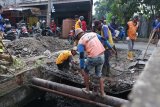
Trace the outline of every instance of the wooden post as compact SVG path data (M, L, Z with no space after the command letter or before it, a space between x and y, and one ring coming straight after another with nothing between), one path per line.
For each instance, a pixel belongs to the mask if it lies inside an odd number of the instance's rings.
M47 17L47 26L51 25L50 24L51 16L51 0L48 0L48 4Z

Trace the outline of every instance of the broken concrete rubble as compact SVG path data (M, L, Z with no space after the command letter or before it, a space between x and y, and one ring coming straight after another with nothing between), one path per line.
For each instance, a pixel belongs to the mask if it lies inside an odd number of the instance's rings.
M73 72L69 71L59 71L55 63L55 60L58 55L61 51L59 50L69 49L72 47L68 42L67 40L57 39L59 38L47 37L39 37L35 38L25 38L11 42L12 43L5 43L8 47L10 52L14 55L18 57L17 61L16 66L9 67L12 69L15 69L14 73L16 73L20 72L25 69L27 69L33 67L37 67L41 66L43 68L40 68L46 72L48 72L52 74L50 75L55 75L59 77L60 78L65 79L72 82L83 85L83 77L79 74L73 70ZM138 70L134 65L137 64L137 61L132 62L136 64L130 64L133 63L127 60L126 61L126 56L127 50L123 49L118 49L118 59L117 59L113 56L110 63L111 65L111 72L109 73L110 79L107 78L105 82L106 87L105 88L106 92L113 93L117 93L130 90L135 81L136 81L137 77L142 70ZM139 56L141 52L140 50L136 50L135 53L135 59ZM78 60L78 56L76 56L74 60ZM132 66L135 69L128 69ZM6 73L5 73L1 75L6 75Z
M136 72L136 68L133 73L128 69L128 65L132 62L128 61L126 61L126 57L124 53L128 52L126 51L128 50L118 49L119 54L118 61L113 56L111 59L111 65L115 65L113 66L111 66L110 79L106 78L106 82L105 83L106 87L105 88L106 92L117 94L121 92L128 91L131 89L133 84L135 83L136 79L140 72ZM83 85L83 79L81 75L78 75L73 72L67 71L61 71L57 70L56 64L54 63L53 63L49 65L43 65L43 69L48 72L52 75L55 75L67 81L71 81L75 83L77 83ZM56 58L59 52L55 52L52 57ZM138 55L139 55L139 52L135 54ZM79 57L74 57L77 58Z
M159 65L160 61L160 47L158 46L153 52L153 53L150 58L145 67L143 72L140 75L132 90L131 94L129 96L129 100L132 101L128 104L123 106L124 107L159 107L160 103L160 99L159 101L160 95L159 91L160 89L159 85L160 83L160 75L159 71L160 67ZM160 45L160 42L157 44Z

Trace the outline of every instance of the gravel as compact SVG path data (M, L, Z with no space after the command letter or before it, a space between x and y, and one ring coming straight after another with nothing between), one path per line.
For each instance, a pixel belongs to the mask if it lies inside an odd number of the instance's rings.
M28 57L41 55L47 50L48 50L52 52L60 50L67 49L72 47L67 40L60 39L55 37L38 37L34 38L22 38L14 41L8 44L7 43L7 48L8 48L12 55L23 57Z

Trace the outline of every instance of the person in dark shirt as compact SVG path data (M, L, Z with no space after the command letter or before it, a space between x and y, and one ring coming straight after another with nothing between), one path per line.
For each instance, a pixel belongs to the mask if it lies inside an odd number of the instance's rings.
M154 21L152 25L153 29L153 32L151 33L154 33L153 40L152 38L152 43L155 44L157 43L160 37L159 38L160 34L159 30L160 22L160 15L158 15L156 19Z

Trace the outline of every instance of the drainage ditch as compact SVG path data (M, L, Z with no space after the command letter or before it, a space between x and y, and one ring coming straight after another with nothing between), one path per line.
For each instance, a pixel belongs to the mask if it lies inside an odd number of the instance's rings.
M82 102L77 100L66 97L60 96L59 95L47 92L46 93L36 99L28 104L22 107L54 107L52 106L57 107L99 107L97 106L85 103ZM79 84L68 80L67 79L63 79L56 76L54 76L54 80L52 80L63 84L64 84L80 88L83 88L84 86L83 84ZM131 90L127 91L117 94L107 93L107 95L114 96L119 98L126 99L127 101L127 97L130 92L130 91ZM45 91L41 91L42 93Z
M136 79L143 69L144 68L144 64L134 63L133 61L133 67L131 63L131 65L126 65L129 63L124 61L119 59L118 63L112 63L111 61L111 67L112 72L108 75L111 76L114 81L109 81L111 82L106 81L105 83L106 87L105 90L106 94L112 96L128 100L128 96L131 91L132 87L136 80ZM46 94L40 97L28 104L23 107L27 107L68 107L94 107L94 105L86 104L77 100L64 97L54 94L49 93L47 92ZM52 81L56 81L56 82L72 86L82 88L84 87L83 83L83 79L79 76L81 75L75 75L74 73L66 71L61 72L56 70L55 64L50 64L52 65L44 65L41 69L42 71L46 71L53 79ZM120 69L117 67L120 67L124 69ZM138 54L140 53L138 50ZM123 63L121 62L123 61Z

